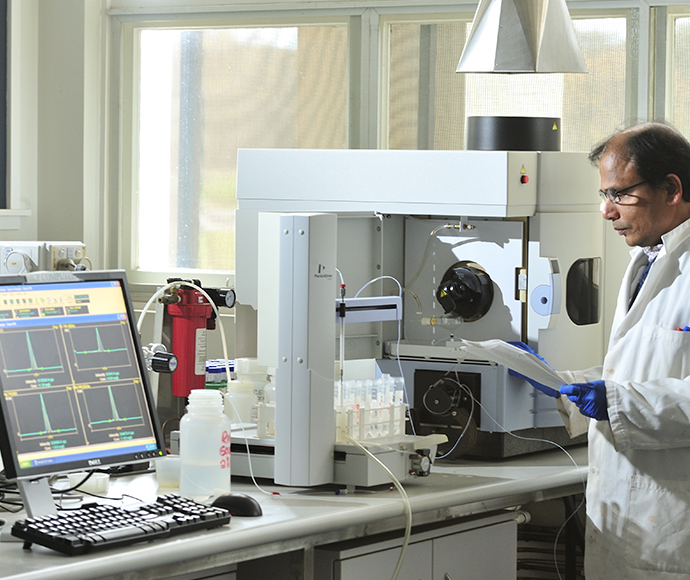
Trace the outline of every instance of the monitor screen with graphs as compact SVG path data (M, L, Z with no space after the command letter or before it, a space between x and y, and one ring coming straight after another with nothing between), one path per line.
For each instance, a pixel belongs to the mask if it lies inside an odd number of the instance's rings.
M0 277L0 447L7 476L11 478L32 478L54 473L130 463L164 455L164 445L149 386L124 273L117 271L101 272L45 273Z

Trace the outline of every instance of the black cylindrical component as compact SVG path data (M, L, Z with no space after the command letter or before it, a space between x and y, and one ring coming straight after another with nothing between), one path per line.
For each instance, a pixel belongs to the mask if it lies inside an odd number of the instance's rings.
M488 274L481 269L466 265L462 266L455 265L447 270L436 292L436 298L443 308L445 313L458 317L468 322L476 320L484 316L489 309L493 300L493 284Z
M178 363L177 357L173 353L161 352L155 352L150 359L151 368L154 372L161 373L172 373L177 369Z
M228 288L202 288L209 296L217 307L226 307L230 308L234 307L236 300L236 295L234 289Z
M511 151L561 151L560 118L529 117L473 116L467 118L466 131L466 150Z

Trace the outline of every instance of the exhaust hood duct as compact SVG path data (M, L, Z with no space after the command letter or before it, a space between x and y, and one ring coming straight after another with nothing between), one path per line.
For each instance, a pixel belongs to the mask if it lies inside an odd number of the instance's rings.
M469 36L459 63L456 72L526 73L530 72L547 73L588 73L587 68L579 46L565 0L480 0Z

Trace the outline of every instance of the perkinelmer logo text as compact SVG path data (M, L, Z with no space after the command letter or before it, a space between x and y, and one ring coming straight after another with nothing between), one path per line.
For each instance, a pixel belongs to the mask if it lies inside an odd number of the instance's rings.
M327 269L325 265L319 264L318 268L318 272L314 274L314 277L319 278L324 278L329 279L333 277L333 275L332 274L327 272Z

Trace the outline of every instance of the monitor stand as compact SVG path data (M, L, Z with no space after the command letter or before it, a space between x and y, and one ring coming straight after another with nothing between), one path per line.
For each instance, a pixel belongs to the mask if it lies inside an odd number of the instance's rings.
M48 481L48 477L42 477L37 479L18 479L17 483L24 505L26 511L29 517L33 517L56 514L57 510Z
M47 478L43 477L38 479L30 480L21 479L16 481L28 516L32 517L55 514L58 512L53 498ZM0 542L20 542L23 540L11 535L12 521L0 520Z

